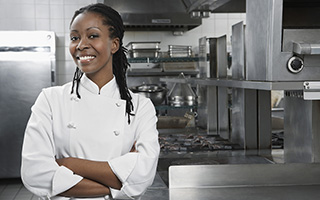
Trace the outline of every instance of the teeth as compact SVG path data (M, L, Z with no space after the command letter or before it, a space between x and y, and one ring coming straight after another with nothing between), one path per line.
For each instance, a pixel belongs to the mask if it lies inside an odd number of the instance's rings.
M95 57L93 56L83 56L78 58L81 60L86 60L93 59Z

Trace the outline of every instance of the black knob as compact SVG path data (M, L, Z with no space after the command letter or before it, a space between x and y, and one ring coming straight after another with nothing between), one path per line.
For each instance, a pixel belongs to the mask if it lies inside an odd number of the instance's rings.
M291 65L292 69L297 70L301 69L301 68L303 65L302 61L299 59L294 59L291 63Z
M288 65L287 65L290 72L294 73L298 73L303 69L304 65L304 64L303 60L299 57L294 56L290 58L288 62Z

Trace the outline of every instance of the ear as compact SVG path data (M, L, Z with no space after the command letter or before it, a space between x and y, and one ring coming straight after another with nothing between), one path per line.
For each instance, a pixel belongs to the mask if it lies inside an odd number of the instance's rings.
M112 38L112 42L111 53L113 54L117 52L119 48L119 38L114 38L113 40Z

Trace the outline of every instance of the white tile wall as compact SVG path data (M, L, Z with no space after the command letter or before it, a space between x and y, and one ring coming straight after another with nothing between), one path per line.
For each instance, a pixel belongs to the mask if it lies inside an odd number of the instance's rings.
M68 46L69 42L69 24L75 10L85 5L92 3L101 2L101 0L0 0L0 31L5 30L47 30L54 31L57 36L57 80L60 85L65 83L71 80L74 72L75 66L69 54ZM210 14L209 18L203 19L202 25L194 29L184 33L182 36L175 36L170 32L147 32L143 31L135 32L125 32L124 45L132 41L161 41L161 51L168 51L168 45L189 45L193 46L193 50L197 52L198 41L200 37L219 37L226 34L230 46L231 26L234 24L241 21L245 21L245 14L241 13L236 13L234 14Z

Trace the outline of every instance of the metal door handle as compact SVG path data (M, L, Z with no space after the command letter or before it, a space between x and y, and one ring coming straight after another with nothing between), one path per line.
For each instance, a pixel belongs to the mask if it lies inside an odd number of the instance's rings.
M301 43L293 42L293 52L297 54L304 55L320 55L320 44L313 44Z

